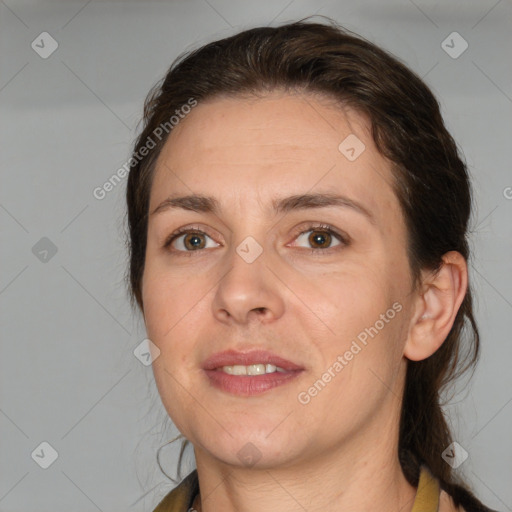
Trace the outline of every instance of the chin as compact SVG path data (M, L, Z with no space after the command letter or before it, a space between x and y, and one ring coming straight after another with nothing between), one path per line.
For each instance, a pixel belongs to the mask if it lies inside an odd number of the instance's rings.
M239 424L236 431L230 431L226 425L227 432L221 428L222 434L219 432L205 440L197 439L201 442L193 445L201 446L208 451L210 455L228 465L256 469L268 469L285 465L297 458L296 450L291 450L291 441L297 442L297 438L286 433L280 434L276 431L272 432L272 429L262 428L257 432L249 427L241 429ZM287 452L282 452L284 447Z

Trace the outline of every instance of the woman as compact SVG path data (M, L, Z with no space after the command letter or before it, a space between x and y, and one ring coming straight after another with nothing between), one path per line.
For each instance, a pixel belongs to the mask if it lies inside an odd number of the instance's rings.
M468 173L441 118L437 102L424 82L388 53L336 25L302 21L275 28L259 27L210 44L178 59L145 101L144 128L135 145L127 189L131 297L141 310L154 351L153 371L162 401L175 426L193 446L197 467L161 502L155 511L354 510L408 511L488 511L451 470L464 459L465 450L453 440L438 400L442 386L477 361L479 342L468 279L466 230L472 204ZM458 360L464 343L469 343L469 361ZM467 341L461 337L464 324L472 335Z

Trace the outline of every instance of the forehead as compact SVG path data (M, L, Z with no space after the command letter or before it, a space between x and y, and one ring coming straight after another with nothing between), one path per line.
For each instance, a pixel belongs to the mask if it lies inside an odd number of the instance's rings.
M189 166L206 154L210 157L229 158L231 162L244 164L246 158L258 157L258 161L273 160L282 158L289 159L294 155L298 161L303 157L310 157L314 151L317 156L336 155L340 141L351 133L363 138L369 137L368 123L362 115L344 106L335 104L334 100L324 96L300 93L287 93L274 91L262 97L221 97L201 103L172 130L164 150L171 152L175 164L184 158ZM226 150L233 153L226 155Z
M182 193L214 194L220 200L247 207L259 205L277 195L307 193L319 189L350 195L366 204L369 209L386 211L390 206L397 207L397 201L393 191L390 164L376 149L370 134L370 124L363 115L324 96L310 94L274 92L259 98L217 98L197 105L172 131L157 161L151 194L150 211L169 194Z

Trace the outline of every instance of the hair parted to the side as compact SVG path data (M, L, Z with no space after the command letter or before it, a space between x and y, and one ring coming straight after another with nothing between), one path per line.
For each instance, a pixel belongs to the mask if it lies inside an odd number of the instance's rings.
M467 238L472 198L468 172L454 141L444 125L438 102L424 82L396 58L380 48L327 18L327 23L315 23L307 19L277 27L254 28L208 44L178 57L164 78L150 91L144 106L144 126L134 146L133 155L137 154L158 127L192 98L199 102L216 97L259 94L274 90L320 93L367 116L376 148L393 164L394 187L406 221L410 270L416 287L422 269L438 270L445 252L457 250L468 260L470 256ZM441 347L428 359L417 362L409 361L400 422L399 457L405 476L412 485L417 485L420 464L426 464L455 502L468 510L476 510L481 505L465 484L440 455L452 443L452 436L440 404L442 390L478 361L479 335L473 312L470 284L450 332ZM127 184L128 246L130 262L127 278L132 306L143 308L141 286L145 260L148 211L151 185L157 158L168 137L164 136L130 171Z

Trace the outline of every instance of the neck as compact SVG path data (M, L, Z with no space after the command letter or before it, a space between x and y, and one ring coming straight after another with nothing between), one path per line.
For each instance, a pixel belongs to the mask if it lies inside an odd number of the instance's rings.
M313 460L309 459L307 466L281 467L266 469L243 468L221 465L203 456L200 451L196 453L197 467L202 497L194 503L194 509L198 512L212 512L216 510L254 512L262 510L307 510L311 512L333 512L341 510L350 510L354 512L361 512L373 509L378 502L380 512L411 512L417 489L409 484L402 472L398 458L391 450L378 453L363 450L358 453L345 453L342 458L337 451L334 457L324 456Z

